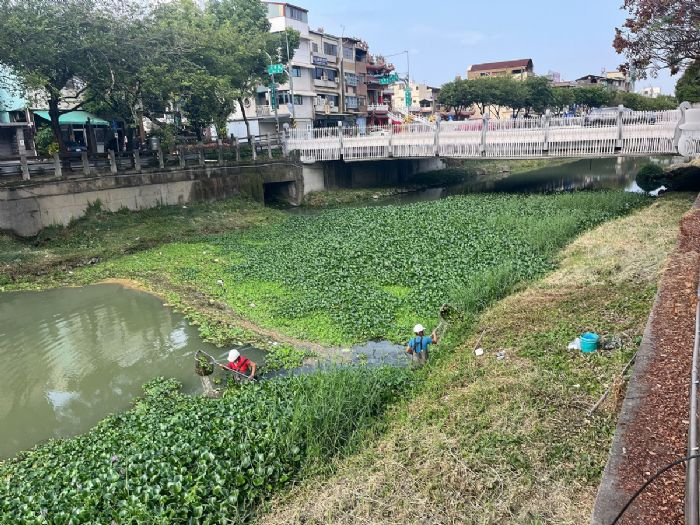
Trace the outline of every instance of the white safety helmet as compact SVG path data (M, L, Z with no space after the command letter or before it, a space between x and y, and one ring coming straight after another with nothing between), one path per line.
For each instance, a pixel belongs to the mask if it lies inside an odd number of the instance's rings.
M228 361L231 362L235 362L240 356L240 352L235 349L233 349L229 351L228 357Z
M420 324L416 324L413 329L414 333L418 334L425 331L425 328Z

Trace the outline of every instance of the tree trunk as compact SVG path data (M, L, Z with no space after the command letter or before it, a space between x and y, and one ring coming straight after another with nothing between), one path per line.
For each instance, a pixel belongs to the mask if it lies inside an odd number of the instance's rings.
M62 137L59 120L60 116L59 103L58 97L52 94L49 100L49 107L50 127L59 146L59 150L61 153L65 153L65 145Z
M254 147L250 130L250 126L245 110L244 103L242 97L239 97L238 100L239 106L241 110L244 121L246 128L247 137L248 143L251 147Z

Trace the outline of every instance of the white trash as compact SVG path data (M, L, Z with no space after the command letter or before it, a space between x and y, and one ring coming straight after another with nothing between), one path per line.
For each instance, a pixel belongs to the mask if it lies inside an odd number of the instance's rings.
M474 352L477 357L483 356L484 354L485 353L483 348L476 348Z
M567 349L570 350L581 350L581 341L580 337L578 337L568 344Z

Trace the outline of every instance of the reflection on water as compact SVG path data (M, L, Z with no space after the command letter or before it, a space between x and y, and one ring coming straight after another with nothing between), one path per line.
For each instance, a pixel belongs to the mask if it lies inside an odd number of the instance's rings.
M196 392L201 385L193 370L193 354L200 348L218 357L223 351L201 341L196 329L188 324L184 317L162 306L162 302L156 297L116 285L99 285L82 288L53 290L37 293L25 292L0 294L0 458L8 457L47 439L74 435L87 430L108 414L126 409L133 397L142 394L141 385L157 376L174 377L181 381L186 392Z

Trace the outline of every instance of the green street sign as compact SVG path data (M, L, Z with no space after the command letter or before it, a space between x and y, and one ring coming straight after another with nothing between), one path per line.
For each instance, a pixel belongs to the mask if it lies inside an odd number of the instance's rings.
M394 83L399 81L399 79L398 74L395 73L387 76L379 77L379 83L382 85L386 85Z
M281 74L284 73L284 65L282 64L270 64L267 69L269 75L277 74Z
M275 84L270 84L269 88L270 96L270 104L272 109L277 109L278 107L277 92L277 88Z
M410 87L405 88L405 97L406 107L409 108L412 104L412 91Z

